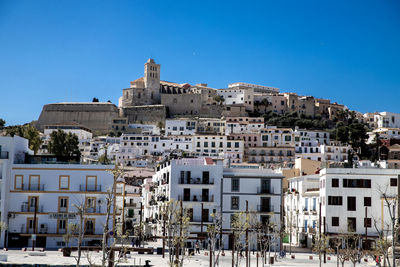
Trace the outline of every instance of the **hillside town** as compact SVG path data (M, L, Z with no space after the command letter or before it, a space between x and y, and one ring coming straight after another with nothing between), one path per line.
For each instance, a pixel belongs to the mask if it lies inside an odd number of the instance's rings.
M341 262L363 263L374 262L378 259L390 263L400 259L398 226L400 189L400 114L389 112L360 113L332 100L300 95L294 92L281 92L279 88L242 82L231 83L225 88L213 88L204 83L194 85L161 80L161 65L149 58L144 65L144 76L131 81L128 88L123 88L117 105L94 98L91 102L66 102L45 104L38 119L24 125L6 126L3 119L0 138L1 230L0 247L6 249L61 250L65 257L78 251L78 262L89 259L82 254L90 248L103 252L102 263L118 263L135 252L157 254L168 262L181 264L201 252L213 267L224 257L232 256L232 266L258 261L272 264L287 253L294 259L296 250L306 252L324 262L333 255Z

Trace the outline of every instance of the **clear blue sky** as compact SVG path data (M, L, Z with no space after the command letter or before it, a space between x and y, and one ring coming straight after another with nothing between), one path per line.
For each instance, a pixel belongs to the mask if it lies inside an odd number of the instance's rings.
M123 88L129 87L129 82L143 75L143 65L149 56L161 64L161 79L169 81L195 83L203 82L214 88L224 88L229 83L240 81L277 87L284 91L293 91L299 94L329 98L361 112L385 111L400 112L400 0L354 1L176 1L70 1L38 1L0 0L0 116L6 120L8 125L28 122L37 119L44 104L65 101L91 101L94 96L103 101L111 100L116 105Z

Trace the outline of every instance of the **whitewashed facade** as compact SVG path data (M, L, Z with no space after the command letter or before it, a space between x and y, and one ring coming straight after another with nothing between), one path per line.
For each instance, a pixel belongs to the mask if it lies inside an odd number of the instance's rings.
M11 174L8 178L10 182L8 186L8 198L13 200L7 203L8 223L8 247L22 247L30 246L32 242L32 234L36 233L36 247L56 248L64 246L63 238L69 223L79 223L75 205L82 205L85 209L84 221L85 233L84 244L89 245L100 244L105 221L106 205L106 193L112 186L113 176L107 170L114 166L96 165L83 165L73 164L69 165L57 164L13 164ZM71 244L77 244L75 239ZM112 228L112 219L109 223Z

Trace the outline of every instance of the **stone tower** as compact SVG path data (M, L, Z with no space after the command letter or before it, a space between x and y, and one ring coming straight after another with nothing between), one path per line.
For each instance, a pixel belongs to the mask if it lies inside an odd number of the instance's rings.
M160 104L161 102L160 89L160 64L156 64L154 60L150 58L145 64L144 71L144 85L146 90L146 94L149 99L151 104Z

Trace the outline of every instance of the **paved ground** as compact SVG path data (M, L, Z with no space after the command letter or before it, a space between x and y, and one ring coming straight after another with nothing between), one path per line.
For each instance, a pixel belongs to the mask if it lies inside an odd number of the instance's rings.
M46 256L29 256L27 252L23 252L19 250L12 250L0 252L0 255L5 253L8 257L7 263L22 264L37 264L62 265L75 265L76 263L75 259L76 253L73 253L72 257L63 257L61 252L55 251L46 251ZM292 253L295 257L295 259L291 259L289 255L284 259L280 259L272 266L306 266L308 267L319 266L318 256L308 253ZM151 266L169 266L167 254L165 260L159 255L143 255L133 254L131 258L120 264L123 265L144 265L145 260L151 260ZM196 255L191 257L186 260L184 266L189 266L193 267L198 266L209 266L209 257L204 255L204 251L200 255ZM94 252L88 255L85 254L81 264L88 265L87 257L100 264L101 257L100 253ZM220 263L220 267L231 266L231 252L227 250L226 255L227 256L221 257ZM336 257L331 257L324 266L335 267L336 265ZM363 262L356 266L375 266L375 265L370 257L367 263ZM255 254L251 254L251 267L255 267L257 266ZM241 266L245 266L244 258L241 263ZM348 261L344 266L352 266ZM313 255L314 259L310 261L309 256ZM260 258L258 266L262 266Z

